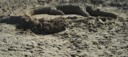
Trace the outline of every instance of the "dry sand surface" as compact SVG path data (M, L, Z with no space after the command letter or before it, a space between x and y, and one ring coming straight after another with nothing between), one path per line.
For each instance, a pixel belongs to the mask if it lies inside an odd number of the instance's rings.
M0 57L128 57L128 7L127 0L78 0L50 0L0 0ZM39 14L31 15L32 8L33 9L38 7L42 7L44 6L50 6L54 8L49 10L46 13L48 14L41 13L43 14ZM75 6L78 10L74 9L70 10L70 7L71 6L67 7L68 10L64 9L68 12L67 13L58 9L54 7L57 5L63 5L61 4L67 4L78 5L78 7L78 9L76 5L72 7L75 8ZM62 12L65 14L63 15L55 15L53 14L57 12ZM86 6L91 6L93 7L91 12L90 9L89 8L88 12ZM89 14L89 16L85 16L77 15L83 13L88 14ZM51 16L48 12L51 10L53 10L52 14ZM81 5L80 10L82 11L79 11L79 5L80 7Z

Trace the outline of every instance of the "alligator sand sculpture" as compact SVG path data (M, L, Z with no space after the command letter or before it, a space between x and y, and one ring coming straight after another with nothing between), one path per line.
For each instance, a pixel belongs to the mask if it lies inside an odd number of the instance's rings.
M73 4L69 5L59 5L52 7L48 6L42 7L37 7L31 10L28 14L29 15L43 14L57 15L61 15L74 14L84 16L84 17L95 16L95 17L100 16L106 17L117 18L117 15L113 13L102 11L99 9L95 9L91 7L93 6L86 6L86 8L82 8L82 7L78 5L73 5L75 4L71 5Z
M52 7L48 6L42 7L37 7L28 12L27 15L32 15L41 14L45 14L56 15L60 15L73 14L79 15L87 17L90 15L85 11L87 10L85 10L81 7L77 5L60 5L58 6Z
M43 14L56 15L62 15L71 14L75 14L80 15L85 17L92 16L97 16L95 17L100 16L107 17L116 18L117 18L117 15L116 14L107 12L101 11L98 9L94 10L91 6L87 6L86 9L87 10L85 10L79 6L77 5L58 5L60 6L50 7L41 7L33 9L33 10L26 15L27 18L23 18L24 22L23 20L20 24L19 22L19 26L17 26L17 28L26 29L24 30L29 29L34 32L40 34L44 33L49 34L58 33L56 32L64 31L68 25L67 26L68 22L67 23L66 19L62 18L57 18L49 20L43 18L39 19L33 18L33 15Z

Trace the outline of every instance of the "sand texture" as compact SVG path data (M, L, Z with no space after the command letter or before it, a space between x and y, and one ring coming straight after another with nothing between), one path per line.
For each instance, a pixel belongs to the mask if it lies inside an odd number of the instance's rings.
M128 5L127 0L0 0L0 57L128 57Z

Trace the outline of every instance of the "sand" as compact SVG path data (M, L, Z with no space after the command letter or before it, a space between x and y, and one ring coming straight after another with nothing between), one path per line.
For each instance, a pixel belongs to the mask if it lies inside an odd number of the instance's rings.
M26 12L30 10L33 8L40 6L53 5L64 3L73 3L81 5L83 0L76 2L72 0L67 0L60 2L62 1L57 2L48 0L43 2L43 0L0 0L0 57L128 57L128 14L127 9L122 9L124 8L123 6L119 7L118 5L118 7L110 5L108 4L114 2L111 0L105 1L104 4L97 5L97 4L94 5L90 3L89 0L86 1L85 2L85 6L86 4L94 6L94 8L98 8L103 11L116 14L119 16L116 19L114 18L99 16L92 16L86 17L74 14L62 15L54 15L42 14L30 16L29 17L33 19L39 19L52 20L58 18L66 20L68 22L67 26L68 25L65 30L50 34L38 34L33 32L29 29L24 30L22 29L18 29L17 26L18 25L20 21L20 17L25 16ZM124 3L125 5L124 1L120 1L120 3ZM15 22L11 21L9 20L15 20ZM59 23L57 23L57 26L59 26ZM87 3L86 3L87 1L89 2ZM126 6L124 7L128 7L128 6Z

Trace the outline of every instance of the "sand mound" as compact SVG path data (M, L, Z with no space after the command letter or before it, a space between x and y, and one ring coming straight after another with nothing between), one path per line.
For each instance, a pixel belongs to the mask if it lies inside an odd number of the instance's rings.
M67 25L67 21L66 23L65 19L61 18L59 18L48 20L44 20L43 18L41 19L35 19L27 21L26 20L28 19L24 19L24 21L22 21L22 22L18 24L17 28L20 29L24 29L25 30L29 29L33 32L37 34L51 34L60 32L65 30Z
M3 16L5 17L1 17L0 22L0 23L4 23L11 24L15 25L17 29L21 29L25 31L27 30L31 30L33 32L37 34L51 34L63 31L66 29L67 23L65 19L60 17L53 19L49 20L45 19L41 18L43 19L33 19L35 18L32 19L27 16Z
M99 9L95 9L90 6L88 6L87 5L86 10L91 16L95 16L98 17L96 16L108 17L115 18L116 20L117 16L117 15L113 13L102 11Z

